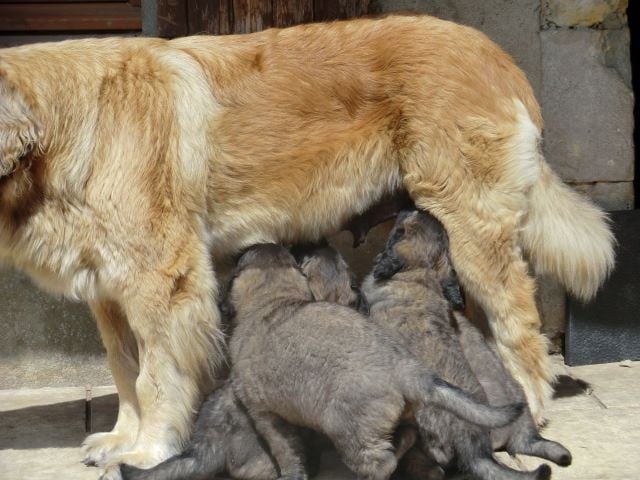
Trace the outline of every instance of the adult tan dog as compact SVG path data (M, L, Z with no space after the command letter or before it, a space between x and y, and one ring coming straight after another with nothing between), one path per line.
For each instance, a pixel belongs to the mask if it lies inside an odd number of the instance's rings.
M453 261L464 287L484 306L505 362L524 387L534 412L540 412L552 375L534 301L534 285L522 256L526 253L537 272L552 272L579 298L591 298L613 265L612 237L603 213L562 184L540 156L541 114L525 76L502 50L476 30L429 17L392 16L385 18L302 26L241 36L191 37L169 41L143 38L83 40L0 49L0 253L4 260L23 270L47 288L89 302L98 322L119 393L120 412L113 432L87 438L88 460L150 466L179 451L188 436L194 409L220 355L213 351L211 340L218 341L217 287L210 255L221 258L257 242L314 241L338 228L352 215L365 209L386 193L404 187L418 206L433 213L448 229Z

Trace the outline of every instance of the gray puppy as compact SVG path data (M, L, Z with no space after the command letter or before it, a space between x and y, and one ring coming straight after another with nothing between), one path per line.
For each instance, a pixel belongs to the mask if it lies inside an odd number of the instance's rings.
M193 480L212 477L224 471L233 478L245 480L275 480L279 476L276 465L254 427L244 408L235 397L228 381L213 393L203 404L198 415L190 445L182 454L171 458L153 468L145 470L126 465L120 466L124 480ZM333 248L324 244L295 247L295 253L312 290L315 300L332 302L360 309L362 302L358 286L343 257ZM320 448L325 445L318 439L303 431L308 448ZM309 451L312 470L319 462L318 452ZM412 445L411 434L407 433L401 448L404 452ZM221 310L225 313L223 304Z
M490 404L495 405L526 400L524 392L520 385L507 370L497 353L487 342L480 330L476 327L460 312L455 312L454 316L458 327L459 339L466 359L474 374L482 386ZM541 436L530 411L526 408L522 416L510 425L499 429L494 429L490 432L494 450L503 449L512 454L520 453L547 459L561 466L569 466L572 461L571 453L561 444L546 439Z
M228 300L235 311L235 326L230 345L232 364L232 385L237 396L248 409L258 431L266 441L280 468L282 479L297 480L306 478L303 463L304 454L301 441L293 425L304 426L323 433L329 437L346 463L361 479L387 480L395 469L397 461L390 438L400 421L416 423L415 412L436 404L468 421L491 427L504 426L519 416L523 405L491 407L475 402L460 390L437 378L399 342L352 309L335 304L314 301L308 282L290 253L282 247L269 244L252 247L239 260Z
M279 476L277 467L254 428L249 417L244 408L237 400L228 381L222 386L214 391L203 404L194 427L194 433L189 446L182 454L173 457L150 469L145 470L126 465L121 465L121 472L124 480L198 480L212 478L218 473L226 472L233 478L248 480L276 480Z
M400 213L383 252L376 259L373 271L364 282L363 291L369 303L373 321L395 335L418 357L444 379L468 391L479 401L489 400L493 406L524 399L524 394L503 366L497 356L493 356L482 336L462 316L454 317L452 307L460 309L463 301L453 268L449 258L446 231L436 219L424 212L413 211ZM502 429L492 431L478 426L470 426L447 412L425 411L421 419L423 448L439 464L446 465L455 460L458 467L482 479L546 478L550 476L550 467L543 465L533 472L519 472L497 462L492 455L493 446L506 448L511 453L524 453L543 457L565 466L572 460L569 452L559 444L545 440L539 434L528 409L520 419ZM462 326L455 319L460 317Z
M307 279L314 300L334 303L353 308L368 315L368 307L357 282L347 263L339 252L324 242L320 244L310 244L297 246L291 250L300 266L302 272Z

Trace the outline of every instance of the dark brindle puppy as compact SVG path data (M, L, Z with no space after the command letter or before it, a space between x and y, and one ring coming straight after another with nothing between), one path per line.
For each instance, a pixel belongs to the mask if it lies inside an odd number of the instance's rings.
M335 304L314 301L308 282L290 253L282 247L269 244L254 246L243 255L237 265L228 301L235 310L234 332L231 339L232 381L234 392L250 412L259 433L263 436L279 466L282 479L305 479L302 444L293 425L304 426L326 434L334 444L345 462L361 479L386 480L395 469L397 461L389 438L401 420L415 421L415 412L436 404L469 421L493 427L506 425L519 415L520 404L497 408L480 405L458 389L437 378L399 342L352 309Z
M451 307L461 307L462 299L456 277L449 258L447 237L443 227L436 219L423 212L413 211L400 213L384 250L378 257L372 273L364 282L363 291L370 305L372 319L397 337L428 366L448 381L470 392L476 400L485 401L488 396L493 406L524 398L520 390L518 394L513 393L515 381L507 375L504 367L494 369L492 376L487 372L481 377L491 380L479 381L481 375L473 370L466 357L482 371L490 365L478 366L491 353L485 350L486 343L471 330L471 326L465 320L461 333ZM506 446L510 452L542 456L563 465L570 463L570 453L557 443L544 440L538 433L529 412L521 419L503 429L491 433L487 429L462 422L447 412L435 408L421 416L422 440L427 453L442 466L455 461L458 467L482 479L511 478L544 478L550 475L550 468L545 464L533 472L518 472L496 462L492 454L492 438L495 446ZM493 391L491 381L501 385L499 394ZM491 362L496 363L496 358L491 357Z

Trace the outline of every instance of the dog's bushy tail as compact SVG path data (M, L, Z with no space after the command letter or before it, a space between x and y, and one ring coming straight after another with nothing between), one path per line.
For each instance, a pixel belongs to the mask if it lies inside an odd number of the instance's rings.
M614 266L614 240L607 215L595 205L563 183L543 160L540 175L529 192L529 207L521 233L522 246L527 251L530 260L537 273L548 273L554 276L576 297L585 301L593 297Z
M148 469L142 469L128 465L121 465L121 472L123 480L199 480L209 478L214 478L216 474L222 471L225 467L225 459L223 451L210 445L202 446L196 451L188 451L180 455L172 457L152 468Z
M489 406L476 401L460 389L429 373L424 372L420 375L418 383L409 385L407 391L410 400L427 405L436 405L450 412L461 419L487 428L498 428L509 424L516 420L522 413L525 407L525 403L518 403L497 407Z

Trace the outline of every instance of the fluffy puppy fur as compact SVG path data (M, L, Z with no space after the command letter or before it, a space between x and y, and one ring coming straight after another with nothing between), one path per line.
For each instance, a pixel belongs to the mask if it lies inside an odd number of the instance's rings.
M314 302L308 283L291 254L285 248L272 244L253 246L239 260L229 298L235 316L230 348L232 363L232 385L237 396L248 409L258 431L263 436L279 466L282 479L305 479L302 447L293 425L303 426L323 433L331 439L347 465L363 479L387 479L396 468L396 458L389 438L402 419L412 424L417 409L438 405L468 421L488 426L505 425L518 416L521 405L490 407L475 402L458 389L435 377L399 343L351 308L325 302Z
M541 114L525 76L503 51L482 34L470 28L426 16L393 16L269 30L249 35L197 36L177 39L125 38L87 39L0 49L0 259L21 269L46 288L89 303L97 319L120 397L120 412L113 432L88 437L87 462L123 461L148 467L180 451L190 433L193 413L210 385L211 371L222 355L215 353L219 318L211 257L224 258L259 241L313 242L339 228L347 219L402 186L419 207L433 213L449 231L452 259L462 283L486 311L501 357L523 387L536 416L550 392L551 373L523 250L537 270L555 273L570 291L584 299L592 297L613 264L612 236L603 213L567 187L553 174L540 153Z
M338 250L325 243L318 245L311 245L301 246L292 250L309 284L314 300L335 303L356 309L364 315L369 315L368 305L355 280L355 276ZM410 468L420 466L419 470L414 468L411 478L420 478L424 480L441 480L441 476L435 478L429 475L431 468L439 468L427 459L428 467L418 463L423 459L418 458L412 447L416 442L418 434L416 429L409 425L402 425L394 433L393 443L396 457ZM360 223L354 231L354 243L361 243L365 238L370 226L370 219L365 218L355 220ZM327 447L327 443L322 441L325 437L316 437L316 448L320 450ZM397 476L395 472L392 478L403 480L403 476Z
M324 301L354 308L364 314L368 314L368 307L353 273L345 260L337 250L325 243L310 245L298 246L291 250L300 266L301 270L307 279L313 298L317 301Z
M397 337L418 357L444 379L472 393L477 400L486 401L487 396L491 396L493 406L524 399L514 386L515 382L491 353L482 336L460 315L455 317L449 300L455 308L463 308L462 296L449 257L447 236L443 227L436 219L424 212L414 211L400 213L383 252L377 258L372 272L364 282L363 291L370 303L371 319ZM509 452L542 456L563 465L569 464L571 459L569 452L559 444L545 440L539 434L527 408L525 415L509 426L492 432L477 426L468 426L446 412L428 411L423 419L422 440L428 454L439 464L446 465L454 460L459 467L480 479L509 478L547 478L551 470L545 465L534 472L516 472L496 462L492 455L492 438L494 447L506 446ZM456 319L464 321L461 327Z
M123 480L194 480L206 477L214 477L225 470L232 478L247 480L274 480L279 477L277 466L270 456L244 408L232 392L230 382L218 389L203 403L194 427L194 434L187 449L180 455L173 457L150 469L143 470L127 465L121 465ZM293 251L307 280L315 301L327 301L355 308L362 307L360 290L346 262L338 251L323 243L319 245L297 246ZM308 434L304 441L309 459L314 462L309 469L314 470L319 457L307 447L322 447L322 443ZM409 445L411 435L407 435L405 451Z
M194 433L189 446L182 454L171 458L150 469L145 470L126 465L121 466L122 477L126 480L195 480L214 477L221 472L227 472L233 479L254 480L276 480L279 476L277 467L254 428L250 419L243 406L238 402L229 383L225 383L222 387L218 388L203 404L194 427Z
M522 402L526 400L522 388L514 379L506 369L496 352L490 346L478 328L471 324L467 318L460 312L454 312L455 323L462 350L469 366L480 383L490 405L501 405L514 402ZM546 439L541 436L529 409L526 408L522 416L509 426L491 430L491 439L494 450L504 449L513 455L520 453L547 459L561 466L569 466L572 461L571 453L561 444Z

